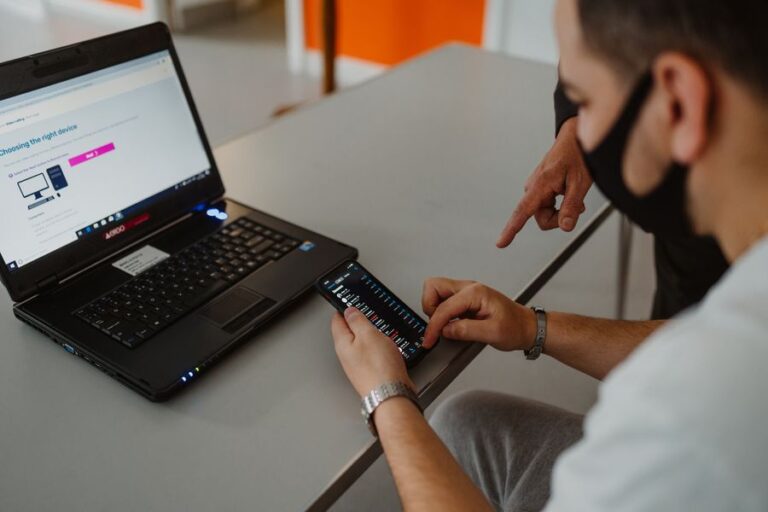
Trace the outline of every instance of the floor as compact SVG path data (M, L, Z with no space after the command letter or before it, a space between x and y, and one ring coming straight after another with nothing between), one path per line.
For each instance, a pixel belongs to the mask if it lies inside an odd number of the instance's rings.
M275 109L284 105L314 99L319 96L319 82L315 78L291 75L286 69L283 3L278 0L267 0L254 14L235 22L177 35L175 39L191 87L210 139L216 145L269 123ZM467 389L480 388L509 392L544 401L578 412L586 412L596 398L596 382L545 357L534 363L525 361L520 354L503 354L487 348L443 396ZM618 220L615 214L532 302L548 308L610 318L614 312ZM0 12L0 60L6 60L112 31L115 27L91 20L78 20L59 15L44 22L35 22ZM371 511L400 509L390 475L382 458L334 506L333 511L367 510ZM636 232L633 250L627 312L627 318L646 318L649 311L653 289L652 246L648 236Z

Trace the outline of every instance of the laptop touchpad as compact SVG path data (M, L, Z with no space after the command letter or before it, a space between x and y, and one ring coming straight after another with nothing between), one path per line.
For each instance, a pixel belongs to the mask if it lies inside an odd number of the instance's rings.
M253 319L271 306L274 302L261 296L246 288L242 287L237 287L232 290L227 292L202 309L199 313L223 328L235 323L242 326L249 319ZM237 321L242 317L247 317L245 322Z

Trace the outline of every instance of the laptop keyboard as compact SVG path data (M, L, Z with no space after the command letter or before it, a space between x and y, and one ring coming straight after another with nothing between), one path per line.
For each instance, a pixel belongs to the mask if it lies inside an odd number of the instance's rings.
M87 323L129 348L133 348L150 338L175 321L228 288L238 281L266 264L279 259L299 246L300 242L245 218L241 218L168 258L73 313Z

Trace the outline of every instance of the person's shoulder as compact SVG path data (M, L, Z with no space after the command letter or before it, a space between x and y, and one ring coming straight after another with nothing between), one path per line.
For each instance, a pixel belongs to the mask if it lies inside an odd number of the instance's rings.
M764 484L768 466L768 430L763 427L768 414L768 370L768 316L765 312L768 302L768 243L734 266L711 292L704 303L669 322L640 345L600 386L598 402L585 419L585 438L572 448L558 461L553 482L553 500L548 510L718 510L728 509L765 510L768 503L768 489Z
M687 422L722 417L723 413L755 407L749 414L768 414L768 402L764 398L764 392L768 390L768 294L768 249L757 272L753 261L734 267L712 291L702 304L671 320L640 345L629 358L609 375L604 384L604 395L608 398L615 391L622 395L632 393L652 399L660 407L668 407L674 414Z
M644 421L659 439L682 443L697 451L696 457L720 469L719 473L742 479L749 486L756 486L768 470L768 430L763 427L768 414L768 402L765 398L768 381L768 275L765 271L768 255L767 249L762 259L753 258L740 268L735 266L701 306L687 312L658 330L609 376L601 387L598 405L588 420L598 430L607 429L617 434L624 430L642 434Z
M763 305L761 313L753 310L754 304L723 303L717 312L704 307L691 312L661 328L647 340L621 365L611 373L601 387L600 399L624 401L630 395L637 401L648 401L654 408L665 409L684 427L703 423L705 428L696 428L697 432L706 432L710 427L720 435L723 422L730 422L734 415L768 418L768 401L765 396L768 386L768 316ZM761 304L768 305L768 293L760 299Z
M760 383L768 382L768 373L761 370L768 361L768 250L768 240L764 240L732 267L709 293L703 302L671 320L642 343L629 358L610 375L605 383L622 385L631 380L645 387L657 382L661 385L695 385L713 392L726 389L746 383L745 379Z

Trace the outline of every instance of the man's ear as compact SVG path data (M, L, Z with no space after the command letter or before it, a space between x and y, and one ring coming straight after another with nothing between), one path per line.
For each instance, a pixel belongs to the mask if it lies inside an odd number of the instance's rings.
M683 164L690 164L700 157L706 146L711 103L713 96L713 84L710 76L698 62L681 53L670 52L661 55L655 62L653 68L655 82L662 92L665 103L665 115L671 135L670 148L671 155L676 162Z

